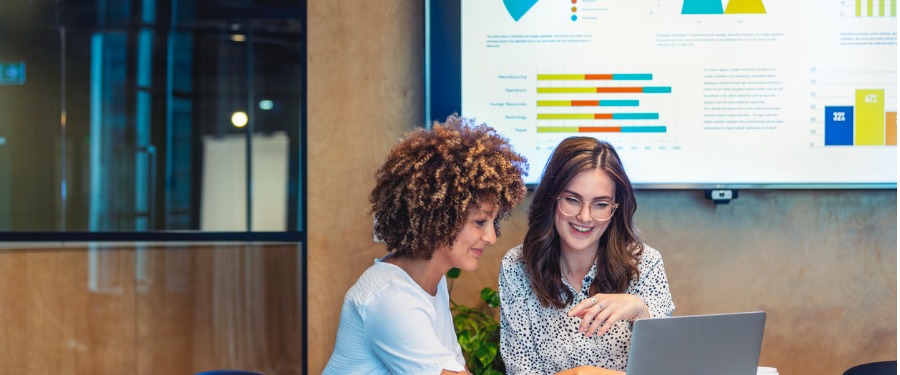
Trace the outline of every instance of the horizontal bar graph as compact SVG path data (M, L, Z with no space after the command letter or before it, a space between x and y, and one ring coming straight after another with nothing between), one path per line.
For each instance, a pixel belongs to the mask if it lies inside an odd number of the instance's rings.
M573 113L567 113L549 114L543 113L537 115L537 120L600 120L604 119L611 120L654 120L659 119L659 113Z
M639 106L639 100L537 100L537 107L581 107L585 106L614 107L628 107Z
M617 74L537 74L537 81L552 80L630 80L653 80L653 74L646 74L621 73Z
M668 86L635 84L641 81L653 81L657 78L651 73L632 72L628 73L581 74L572 73L537 74L536 91L538 98L536 105L538 112L535 118L539 124L536 129L538 133L667 133L667 127L658 124L662 114L647 108L659 104L658 94L672 94L672 87ZM601 110L601 107L612 107L616 109Z
M650 94L671 93L672 91L671 87L642 87L636 86L638 87L537 87L537 93L542 94L574 94L579 93L583 94L588 93L641 93Z
M561 126L557 127L545 126L540 126L536 128L538 133L664 133L668 130L666 126L610 126L606 127L592 126Z

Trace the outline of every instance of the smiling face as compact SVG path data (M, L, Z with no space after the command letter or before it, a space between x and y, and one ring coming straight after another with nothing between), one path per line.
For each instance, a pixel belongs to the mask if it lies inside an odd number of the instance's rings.
M434 257L447 264L451 268L455 267L467 271L474 271L478 266L478 260L487 246L493 245L496 241L495 221L498 215L498 208L492 203L479 203L477 207L469 210L467 219L458 233L449 249L445 248L435 252Z
M599 242L612 220L602 222L592 219L588 208L582 207L581 211L575 216L565 216L557 207L554 216L554 226L560 238L560 250L564 253L570 252L597 251ZM592 202L603 201L615 204L616 188L615 183L609 175L600 169L590 169L581 172L559 193L562 195L573 196L584 202Z
M479 203L477 207L470 209L466 221L460 229L449 248L442 248L434 252L433 260L443 263L448 268L458 268L464 271L473 271L478 268L478 259L487 247L497 242L497 232L494 225L500 210L491 203Z

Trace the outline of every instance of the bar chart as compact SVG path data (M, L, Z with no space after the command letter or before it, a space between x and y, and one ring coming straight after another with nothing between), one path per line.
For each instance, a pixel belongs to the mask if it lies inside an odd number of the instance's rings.
M856 89L854 105L826 106L824 110L825 126L824 142L825 146L882 146L897 145L897 132L896 111L885 111L885 89Z
M537 133L667 133L667 126L660 123L660 113L648 110L647 100L640 97L647 95L672 94L672 87L655 85L653 73L610 73L608 74L536 74L537 86L535 91L538 97L536 104ZM599 98L584 98L584 96L599 96Z
M897 0L842 0L843 8L852 8L844 12L848 15L851 15L857 17L896 17L896 10Z

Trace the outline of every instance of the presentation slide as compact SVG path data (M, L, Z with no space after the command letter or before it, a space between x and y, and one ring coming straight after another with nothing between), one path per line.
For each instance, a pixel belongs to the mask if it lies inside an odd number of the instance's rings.
M531 164L527 182L537 184L549 154L562 139L573 135L592 136L615 145L633 182L639 187L824 187L897 187L897 0L461 0L461 114L489 124L508 137Z

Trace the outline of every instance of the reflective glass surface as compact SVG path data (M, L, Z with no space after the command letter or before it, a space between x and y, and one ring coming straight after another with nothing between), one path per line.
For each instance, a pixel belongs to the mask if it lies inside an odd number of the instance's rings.
M213 1L209 0L152 0L94 1L10 0L0 5L0 231L142 232L147 231L296 231L301 228L302 116L304 65L302 28L305 2L274 0Z

